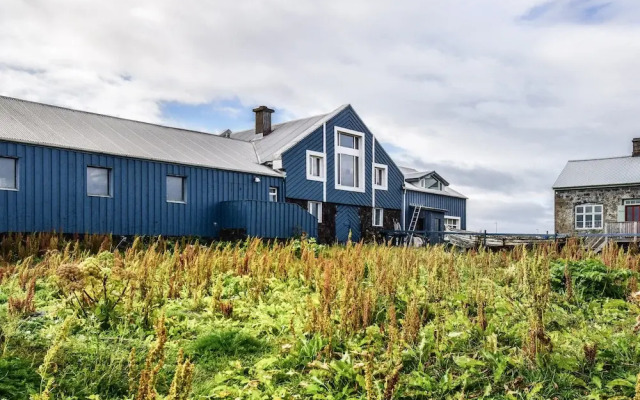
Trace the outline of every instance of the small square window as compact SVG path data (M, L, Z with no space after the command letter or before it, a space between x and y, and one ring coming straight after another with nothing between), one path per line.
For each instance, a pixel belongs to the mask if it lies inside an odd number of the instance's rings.
M186 195L186 178L179 176L172 176L168 175L166 178L166 184L167 202L182 203L186 203L187 200Z
M318 223L322 223L322 202L310 201L308 203L308 210L310 214L314 215L317 219Z
M383 190L387 190L388 186L387 181L388 183L388 169L387 165L379 164L374 164L374 174L373 181L375 189Z
M325 172L324 153L317 152L308 150L306 154L307 158L306 160L307 176L307 180L325 181Z
M111 197L111 169L99 167L87 167L87 196L107 197Z
M276 187L270 187L269 190L269 201L272 202L278 202L278 188Z
M0 190L17 190L17 159L14 158L0 157Z
M382 227L383 225L383 211L385 211L381 208L374 208L373 211L373 226L378 227Z

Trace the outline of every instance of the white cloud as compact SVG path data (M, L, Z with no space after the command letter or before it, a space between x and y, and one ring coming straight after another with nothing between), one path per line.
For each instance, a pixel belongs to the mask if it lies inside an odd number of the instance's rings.
M521 183L513 188L457 186L471 198L469 215L472 227L494 218L490 204L535 204L541 207L523 207L530 220L507 217L498 224L506 230L551 230L552 183L567 159L627 154L632 136L638 135L637 110L640 98L640 81L635 77L640 69L640 3L630 0L610 1L602 15L593 15L601 3L592 0L547 2L530 0L434 1L258 1L142 1L133 6L128 1L90 2L75 0L3 0L0 4L0 90L2 94L150 121L162 121L160 101L173 101L197 104L236 98L247 107L263 102L299 117L327 111L349 101L379 138L403 149L409 158L421 158L425 163L452 164L460 169L484 168L508 173ZM551 4L544 12L530 10L544 3ZM453 186L457 177L446 176Z

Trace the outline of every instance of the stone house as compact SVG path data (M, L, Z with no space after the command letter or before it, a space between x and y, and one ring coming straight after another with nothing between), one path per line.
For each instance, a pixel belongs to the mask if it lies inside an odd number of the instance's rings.
M555 194L555 232L561 234L600 233L638 233L640 217L640 137L632 140L633 148L631 156L569 161L566 165L553 186Z

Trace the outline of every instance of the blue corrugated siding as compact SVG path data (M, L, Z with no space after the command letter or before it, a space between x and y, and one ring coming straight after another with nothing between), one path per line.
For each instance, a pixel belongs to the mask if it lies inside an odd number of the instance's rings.
M326 123L326 139L327 151L326 156L327 202L332 203L372 207L372 145L373 135L352 108L348 107ZM365 192L354 192L335 189L335 160L334 143L336 126L365 133L365 139L364 147L365 153ZM323 152L323 128L320 127L282 155L283 167L287 173L286 182L286 196L290 198L319 201L323 200L323 187L322 182L306 180L306 150ZM388 165L389 171L388 191L376 191L376 206L391 209L401 209L403 177L400 171L379 143L376 141L376 162Z
M177 236L191 235L213 237L218 236L219 226L218 204L226 200L253 200L268 201L269 186L278 187L281 195L284 189L283 178L260 176L260 183L254 182L254 174L227 171L171 164L6 142L0 142L0 156L18 157L19 191L0 191L0 232L18 232L55 231L73 233L111 233L119 235L154 235ZM112 167L113 196L108 198L86 196L86 166ZM187 177L187 204L166 203L166 177L169 173ZM284 201L282 194L279 200Z
M221 228L240 229L245 229L247 234L252 237L275 238L288 238L305 233L311 237L317 237L317 219L305 210L296 204L288 203L278 203L263 201L242 200L225 202L221 203ZM267 214L271 218L264 218Z
M447 210L445 213L448 216L461 217L461 228L466 230L466 199L421 192L409 191L409 189L406 193L405 228L406 226L408 228L413 209L409 205L418 204L428 207Z
M322 128L319 128L286 152L282 156L283 167L286 172L286 198L299 199L318 201L323 201L323 183L318 181L307 180L306 175L306 150L322 152L323 148Z
M390 209L400 209L401 207L402 201L404 177L402 173L378 141L375 142L375 163L384 164L388 166L388 190L375 190L375 206Z

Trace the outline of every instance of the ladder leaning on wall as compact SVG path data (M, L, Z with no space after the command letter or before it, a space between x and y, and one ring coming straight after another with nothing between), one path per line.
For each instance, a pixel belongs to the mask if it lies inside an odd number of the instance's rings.
M407 244L411 244L414 236L415 231L420 215L421 211L423 207L419 205L415 206L414 205L414 210L411 218L408 231L410 232L408 237Z

